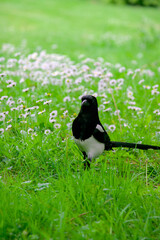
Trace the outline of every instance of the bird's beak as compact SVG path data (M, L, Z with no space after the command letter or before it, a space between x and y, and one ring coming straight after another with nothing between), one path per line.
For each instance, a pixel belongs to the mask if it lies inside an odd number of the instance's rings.
M86 102L88 101L86 99L82 101L81 105L82 105Z

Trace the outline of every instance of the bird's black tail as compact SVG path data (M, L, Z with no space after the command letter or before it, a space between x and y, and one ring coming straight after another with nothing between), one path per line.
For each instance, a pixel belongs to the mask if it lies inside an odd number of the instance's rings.
M113 148L116 147L122 147L131 148L135 148L145 150L151 149L160 150L160 147L158 146L149 145L141 144L131 143L123 142L119 142L111 141L111 145Z

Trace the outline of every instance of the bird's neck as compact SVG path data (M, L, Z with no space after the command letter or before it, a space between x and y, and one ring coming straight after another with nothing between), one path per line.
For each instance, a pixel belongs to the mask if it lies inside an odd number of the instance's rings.
M98 112L94 112L88 111L84 112L80 111L79 116L81 119L82 117L85 122L86 120L88 124L95 123L93 124L98 124L100 122L98 114Z

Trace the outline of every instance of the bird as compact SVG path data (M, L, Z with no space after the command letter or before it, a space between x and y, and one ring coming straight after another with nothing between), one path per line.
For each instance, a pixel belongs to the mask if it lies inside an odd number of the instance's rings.
M133 148L135 148L145 150L151 149L160 150L159 146L148 145L135 143L121 142L111 141L109 136L100 121L98 111L98 103L96 97L95 97L91 95L84 95L81 99L81 106L80 111L76 118L73 120L72 127L72 132L74 140L77 145L79 149L83 154L84 160L84 169L89 168L90 168L90 164L92 160L92 159L96 158L100 155L106 150L108 151L118 147Z

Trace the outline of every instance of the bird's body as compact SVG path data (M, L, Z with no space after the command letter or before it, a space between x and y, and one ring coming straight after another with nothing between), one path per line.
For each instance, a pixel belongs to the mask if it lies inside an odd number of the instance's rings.
M102 154L105 149L105 144L98 141L96 139L92 134L90 137L84 140L74 138L74 140L77 145L82 152L85 152L89 159L95 158L97 157L101 154ZM100 127L101 126L97 124L96 128Z
M98 112L98 106L97 101L95 97L90 95L87 95L82 97L82 102L80 111L78 115L75 120L74 120L72 125L72 129L74 140L77 145L82 152L84 156L85 159L88 158L89 162L94 158L98 157L99 155L103 153L104 150L112 150L113 147L118 147L137 148L145 150L150 149L160 149L160 147L156 146L140 144L121 142L114 142L110 141L110 139L99 119ZM88 162L88 166L90 165Z

